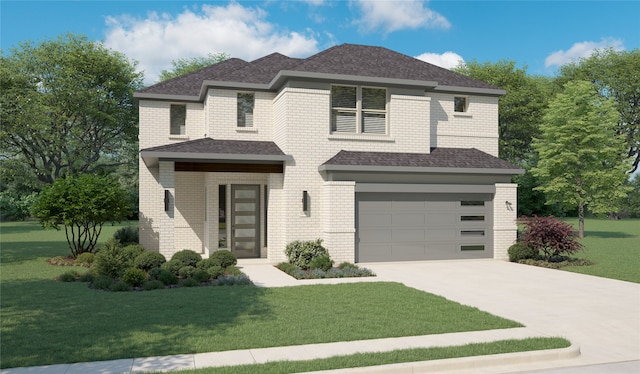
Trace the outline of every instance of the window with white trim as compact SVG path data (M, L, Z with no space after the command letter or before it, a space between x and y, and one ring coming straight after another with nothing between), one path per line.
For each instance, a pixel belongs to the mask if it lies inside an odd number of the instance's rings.
M354 86L340 86L336 85L331 87L331 133L340 133L387 134L387 89L381 88Z
M237 93L237 127L253 127L253 114L254 110L255 98L253 93Z
M170 107L170 135L185 135L186 127L186 105L176 105L172 104Z

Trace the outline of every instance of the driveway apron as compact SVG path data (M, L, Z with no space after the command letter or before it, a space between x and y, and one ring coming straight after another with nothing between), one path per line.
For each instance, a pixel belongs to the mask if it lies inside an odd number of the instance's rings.
M365 263L360 265L373 270L381 280L397 281L412 287L442 296L465 305L469 305L502 317L517 321L539 332L541 336L558 336L566 338L580 347L582 353L576 364L585 365L635 360L640 359L640 284L494 260L463 260L457 261L406 262L390 263Z

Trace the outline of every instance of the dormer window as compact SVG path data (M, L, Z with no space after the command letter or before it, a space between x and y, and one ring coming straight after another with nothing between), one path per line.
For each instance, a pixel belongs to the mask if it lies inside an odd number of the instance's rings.
M460 97L456 96L458 97L454 97L454 111L457 113L463 113L467 112L468 106L468 101L466 97Z
M253 93L237 93L237 127L253 127L253 114L254 108L255 98Z
M186 135L186 105L170 105L170 135Z
M331 104L332 108L331 121L331 133L340 133L387 134L386 120L387 116L386 110L387 96L386 88L378 88L354 86L332 86L331 91Z

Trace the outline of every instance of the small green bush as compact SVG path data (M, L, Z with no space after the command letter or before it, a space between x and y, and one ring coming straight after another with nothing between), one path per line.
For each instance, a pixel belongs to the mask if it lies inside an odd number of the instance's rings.
M304 270L307 270L312 260L317 257L323 255L328 255L327 249L323 247L321 238L314 241L295 241L288 243L285 249L285 254L287 255L289 262Z
M180 280L179 285L181 287L195 287L199 286L199 282L192 278L187 278Z
M129 259L123 248L117 240L111 239L98 251L94 258L94 268L97 274L110 276L112 278L117 278L122 275L125 269L129 267Z
M169 271L165 269L159 268L155 268L150 271L149 275L152 280L157 280L161 281L164 285L173 285L178 283L178 279L176 275Z
M326 272L319 268L314 268L309 272L308 277L311 279L319 279L326 278Z
M127 226L117 230L114 235L114 239L118 240L122 244L120 245L126 246L130 244L135 244L139 243L139 230L137 226Z
M165 287L164 283L156 279L155 279L145 282L142 286L142 288L147 291L149 291L159 289L164 289Z
M225 285L229 286L234 285L251 285L253 284L249 277L244 274L240 274L238 275L228 275L218 278L218 285L222 285L221 286Z
M296 266L290 263L286 262L283 262L276 265L276 267L282 271L288 274L293 274L291 273L295 270L299 270L300 269Z
M209 281L211 279L211 275L205 270L196 270L193 274L193 279L197 280L196 281L201 283Z
M354 264L347 262L343 262L338 265L339 270L340 269L351 268L358 268L358 266Z
M168 271L177 276L178 275L178 271L184 266L185 266L181 261L172 259L161 265L161 269L167 270Z
M200 261L196 264L196 269L203 270L208 270L210 267L215 266L220 266L218 259L208 258Z
M74 264L74 259L69 257L59 256L55 256L57 257L49 258L47 261L49 264L57 266L73 266Z
M332 268L334 261L330 259L331 258L327 255L321 255L317 257L316 257L310 262L309 267L312 270L316 269L320 269L324 271L325 272Z
M79 275L77 271L75 270L71 270L61 274L58 278L58 280L62 282L75 282L77 279Z
M210 267L206 270L212 279L216 279L224 274L224 270L221 266L217 265L215 265Z
M121 280L125 282L134 287L140 287L143 283L147 281L147 274L144 270L137 268L129 268L124 271Z
M95 280L95 275L93 272L89 271L80 275L78 279L79 282L88 283L93 282L94 278Z
M518 242L508 247L509 260L512 262L517 262L522 260L531 259L535 259L538 255L538 251L535 249L522 242Z
M91 267L94 261L95 256L94 253L88 252L83 252L77 256L74 262L75 265L86 267Z
M179 261L185 266L190 266L195 267L199 261L203 260L202 259L201 255L192 250L184 249L173 254L171 260Z
M112 278L106 275L99 275L94 278L94 279L90 286L95 289L109 289L109 288L113 282Z
M244 273L237 267L232 265L233 266L229 266L223 270L226 275L232 275L237 276Z
M124 247L124 249L125 256L126 256L131 265L133 265L134 260L140 255L146 251L143 246L142 246L138 244L130 244Z
M178 272L179 277L184 278L188 278L192 277L196 270L194 266L184 266L180 268Z
M210 258L214 261L217 261L217 264L224 268L238 264L237 263L237 257L231 252L227 250L218 250L213 253Z
M131 287L128 283L121 280L114 283L113 283L109 286L109 290L113 292L123 292L130 291Z
M149 271L154 268L159 268L162 264L166 262L165 256L158 252L146 251L136 257L134 261L134 266L145 271Z

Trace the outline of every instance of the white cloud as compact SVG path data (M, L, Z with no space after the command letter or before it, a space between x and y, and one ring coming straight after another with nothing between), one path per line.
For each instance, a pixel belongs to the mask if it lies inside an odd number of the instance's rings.
M174 59L206 56L210 53L226 53L231 56L250 61L273 52L278 52L291 57L305 57L318 51L317 40L310 34L280 30L273 24L266 21L266 12L259 8L244 7L233 2L225 6L203 5L195 11L186 9L177 15L151 13L144 19L134 18L126 15L108 18L105 45L138 61L140 69L145 71L145 82L151 83L156 81L161 70L171 68L170 62Z
M359 8L362 13L362 18L355 23L360 27L361 31L368 32L380 29L385 33L389 33L395 31L405 29L430 28L448 29L452 26L445 17L427 7L427 2L422 0L382 0L378 1L368 0L357 0L353 3Z
M610 38L602 38L599 42L589 41L579 42L572 45L568 50L564 51L562 50L556 51L549 55L545 60L545 67L555 66L559 66L579 60L581 58L587 58L596 50L601 49L612 48L617 51L624 50L624 46L621 40Z
M441 54L433 53L424 53L416 57L417 59L439 66L448 69L454 68L465 61L461 56L456 53L448 51Z

